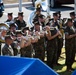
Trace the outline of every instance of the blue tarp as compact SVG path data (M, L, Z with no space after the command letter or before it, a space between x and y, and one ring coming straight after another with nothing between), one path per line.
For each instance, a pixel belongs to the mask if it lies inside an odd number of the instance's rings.
M38 59L32 58L24 58L12 57L0 56L0 75L58 75L55 71L48 67L48 66Z
M76 69L72 74L72 75L76 75Z

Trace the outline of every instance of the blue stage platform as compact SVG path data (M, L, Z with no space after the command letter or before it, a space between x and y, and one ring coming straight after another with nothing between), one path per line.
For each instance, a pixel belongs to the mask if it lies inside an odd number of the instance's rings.
M0 75L58 75L55 71L50 68L44 63L40 60L39 59L31 58L22 58L18 57L20 58L16 57L12 57L0 56Z
M72 75L76 75L76 69L72 74Z

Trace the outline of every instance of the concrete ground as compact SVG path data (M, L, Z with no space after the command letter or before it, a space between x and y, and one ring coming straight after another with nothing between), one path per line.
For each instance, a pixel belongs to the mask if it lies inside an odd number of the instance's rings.
M16 3L20 2L18 1L20 0L3 0L4 4ZM21 0L24 2L29 2L33 0L31 0Z

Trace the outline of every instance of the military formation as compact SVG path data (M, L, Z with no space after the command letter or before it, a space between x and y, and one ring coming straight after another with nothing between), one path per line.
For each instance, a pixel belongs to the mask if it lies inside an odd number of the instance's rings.
M23 16L24 18L23 12L19 12L17 17L13 19L13 13L8 13L7 17L9 18L5 21L5 23L4 24L0 24L0 55L9 56L16 56L25 57L34 58L38 58L44 62L45 62L45 58L46 59L46 63L49 67L54 68L54 66L58 65L62 65L58 63L58 61L60 57L63 45L64 39L64 34L65 36L65 56L66 54L65 64L67 67L67 71L73 71L72 65L75 60L76 46L76 23L75 12L70 12L69 16L71 17L69 18L67 18L61 19L61 13L62 12L58 11L54 13L53 14L53 18L51 18L49 14L47 17L41 13L41 7L37 7L39 8L36 8L35 14L32 20L33 27L27 27L27 23L24 21ZM4 43L3 47L2 48L2 43Z

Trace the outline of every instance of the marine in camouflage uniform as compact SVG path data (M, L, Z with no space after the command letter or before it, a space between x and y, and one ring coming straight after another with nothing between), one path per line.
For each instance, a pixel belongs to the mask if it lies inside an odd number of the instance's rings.
M45 53L44 40L44 34L39 33L41 34L39 35L40 37L37 42L33 43L33 47L35 51L35 56L33 57L41 59L43 62L45 57ZM40 25L39 21L36 20L32 23L34 23L34 26L35 32L40 32Z
M58 62L59 56L60 58L61 51L63 44L63 38L62 34L63 30L61 29L62 27L62 20L61 20L59 15L61 14L58 12L54 13L53 14L53 19L50 19L51 25L51 26L56 27L57 27L57 31L60 31L61 35L59 37L58 35L57 41L58 47L57 56L56 65L60 65ZM53 26L52 24L53 22Z
M63 20L61 18L61 13L62 12L58 11L56 12L59 18L58 19L59 22L58 23L59 27L58 28L61 34L62 35L58 37L58 46L57 59L57 65L61 65L58 63L59 58L61 54L61 52L63 45L63 40L64 30L62 29L63 25Z
M47 48L46 46L47 54L47 65L52 68L53 68L56 63L57 57L58 46L58 42L57 39L59 34L56 30L52 30L47 32L49 33L46 35L47 39ZM49 30L49 29L48 28L48 30ZM49 34L50 34L50 35L49 36Z
M75 40L76 34L73 28L73 24L72 19L68 19L67 26L65 32L65 36L66 40L65 38L65 44L66 56L66 60L65 64L67 65L67 71L73 70L72 67L73 61L74 63L75 53Z
M36 8L35 17L33 18L38 20L36 21L39 21L43 28L45 25L45 17L41 12L41 8Z
M30 35L30 30L29 30L29 27L25 27L22 29L22 31L24 33L25 39L27 39L26 42L24 44L27 44L29 42L30 44L26 46L25 46L24 47L20 49L21 57L32 57L32 45L30 40L32 39L28 38L28 36ZM27 33L28 30L28 33ZM27 37L27 38L26 37Z
M14 56L14 51L11 46L11 44L13 41L13 40L10 35L6 35L5 38L5 44L2 49L2 54L8 56Z
M8 30L7 35L11 35L14 39L15 38L13 41L13 43L11 45L14 51L14 52L15 57L18 53L18 52L15 41L16 41L16 34L15 36L16 28L16 24L14 23L10 23L9 32Z
M18 28L18 30L20 30L25 27L26 27L26 23L23 19L23 12L19 12L18 15L18 19L14 22L17 24Z
M19 52L22 58L23 57L31 57L31 44L29 40L29 39L24 36L23 35L22 31L20 30L16 30L16 32L17 40L16 38L18 46L20 47Z
M17 27L15 23L10 23L9 26L9 30L7 31L7 35L11 35L11 33L15 34L16 28Z
M9 18L4 22L12 22L13 20L13 13L8 13L7 17Z

